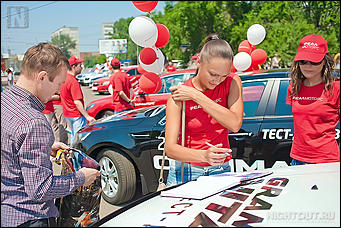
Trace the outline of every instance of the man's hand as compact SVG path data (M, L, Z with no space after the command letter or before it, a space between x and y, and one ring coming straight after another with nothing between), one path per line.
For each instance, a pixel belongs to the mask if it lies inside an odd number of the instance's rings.
M84 186L88 186L92 184L96 179L99 175L100 177L100 171L96 170L97 169L87 168L82 168L78 171L84 172L83 173L85 177L85 181L83 185Z
M130 100L130 102L128 104L134 107L135 107L135 101L134 100Z
M61 142L56 142L52 145L51 149L51 153L49 154L53 157L56 157L57 152L59 149L63 149L65 151L63 152L69 153L70 147L67 145Z
M94 122L96 119L95 118L91 116L87 116L86 119L89 123Z

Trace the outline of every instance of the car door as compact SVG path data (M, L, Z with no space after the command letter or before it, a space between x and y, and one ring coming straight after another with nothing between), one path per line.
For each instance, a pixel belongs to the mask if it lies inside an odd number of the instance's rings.
M243 118L243 123L239 131L236 133L230 131L229 136L230 148L232 149L233 159L230 163L233 171L239 172L249 170L255 160L257 153L261 150L262 146L260 130L264 115L271 93L274 79L257 79L253 80L242 81L244 109ZM251 169L257 168L256 166Z
M279 78L275 80L272 91L264 117L263 123L260 130L262 137L262 144L263 146L258 155L258 159L263 159L265 163L265 168L272 167L276 163L281 166L289 165L291 160L290 156L290 151L292 143L294 132L294 126L292 113L292 109L291 105L286 104L286 99L288 87L290 82L290 78Z
M154 169L155 174L158 178L160 175L160 173L162 162L164 148L165 138L165 129L166 119L165 110L163 116L153 128L153 133L150 145L151 151L150 149L150 154ZM168 174L170 158L169 160L166 156L165 158L164 170L163 174L164 182L165 184L167 179Z

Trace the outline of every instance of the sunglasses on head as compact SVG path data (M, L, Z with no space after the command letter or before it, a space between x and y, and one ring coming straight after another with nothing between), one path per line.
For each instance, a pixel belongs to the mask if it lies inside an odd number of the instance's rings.
M300 65L304 65L308 63L308 62L312 65L317 66L315 65L320 65L324 59L323 59L319 62L313 62L305 60L300 60L298 61Z

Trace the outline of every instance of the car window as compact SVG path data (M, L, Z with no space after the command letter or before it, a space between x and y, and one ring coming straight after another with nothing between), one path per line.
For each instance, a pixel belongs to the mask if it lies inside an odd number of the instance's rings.
M279 116L286 115L292 115L292 109L291 105L286 104L286 100L287 92L289 84L289 80L283 80L280 82L280 86L277 101L275 113L275 115Z
M136 75L140 75L140 74L135 67L134 69L132 69L126 72L127 74L131 76Z
M185 83L188 79L192 77L195 74L190 73L186 73L184 74L180 74L168 76L162 78L162 87L160 91L157 93L170 93L169 89L171 86L178 85Z
M267 83L267 81L259 81L255 82L247 82L243 83L243 92L244 112L243 117L254 117L255 114L262 96L264 90Z

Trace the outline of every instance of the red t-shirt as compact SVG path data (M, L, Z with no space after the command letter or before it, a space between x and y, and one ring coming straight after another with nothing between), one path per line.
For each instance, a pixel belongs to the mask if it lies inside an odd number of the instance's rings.
M127 96L129 99L130 97L130 88L132 88L130 80L128 79L128 75L125 73L120 71L115 73L110 77L113 89L113 102L115 109L115 111L119 111L128 109L133 108L127 102L120 97L118 93L119 91L123 91Z
M172 72L177 70L177 68L173 65L168 65L167 68L167 72Z
M292 105L292 111L294 119L294 137L290 155L291 157L300 161L312 163L319 163L340 162L340 150L335 137L336 135L335 128L340 119L339 113L340 109L340 81L333 82L334 94L328 97L324 90L324 83L309 87L302 84L299 93L291 99L289 95L292 91L291 84L289 85L286 104Z
M62 105L61 100L61 98L57 99L59 100L54 100L52 101L53 105Z
M54 112L53 101L47 101L49 102L45 103L45 109L43 111L44 114L46 114Z
M82 115L77 108L74 102L74 100L81 100L81 101L84 106L83 94L79 83L76 79L74 75L68 74L67 75L66 81L62 84L61 89L61 91L60 95L63 108L63 113L64 117L72 118L77 117L81 117Z
M204 143L207 142L213 145L222 144L222 148L230 148L228 137L228 129L224 127L220 124L207 113L202 109L202 107L195 102L191 100L185 102L185 147L196 149L206 150L210 147ZM228 98L230 86L234 75L228 75L225 80L218 85L212 90L203 91L202 93L217 103L225 107L228 107ZM190 162L190 164L198 166L212 166L208 163L204 162L199 163L195 162ZM184 83L186 85L195 88L192 82L193 77ZM178 144L181 144L181 131L180 133ZM227 162L228 158L224 161Z

